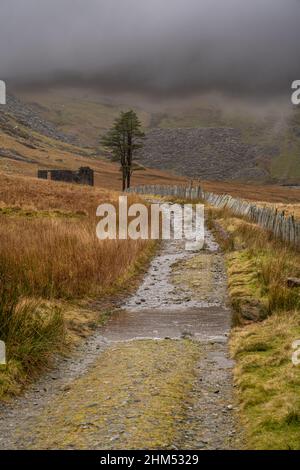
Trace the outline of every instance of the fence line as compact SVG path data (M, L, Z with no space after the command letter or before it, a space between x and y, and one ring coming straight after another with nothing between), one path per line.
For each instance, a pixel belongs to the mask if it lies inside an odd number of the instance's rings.
M228 209L235 215L244 217L250 221L273 233L276 238L300 248L300 223L295 220L293 215L285 217L285 213L269 207L260 207L254 204L239 198L235 198L227 194L217 194L205 191L199 186L194 187L155 185L144 185L130 188L129 192L135 192L143 194L150 194L164 196L173 196L180 199L197 200L203 200L216 207L224 209Z

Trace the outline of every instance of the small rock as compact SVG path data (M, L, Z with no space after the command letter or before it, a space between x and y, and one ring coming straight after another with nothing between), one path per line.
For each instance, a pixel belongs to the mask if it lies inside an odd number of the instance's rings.
M291 288L300 287L300 278L294 278L290 277L292 278L287 278L286 282L287 286Z

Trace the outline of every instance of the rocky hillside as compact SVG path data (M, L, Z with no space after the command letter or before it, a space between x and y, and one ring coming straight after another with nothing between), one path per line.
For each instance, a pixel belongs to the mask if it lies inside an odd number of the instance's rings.
M162 129L157 128L150 130L147 134L144 147L140 155L140 162L150 167L172 170L180 174L193 178L217 180L231 179L267 181L270 177L268 171L257 163L264 150L260 147L242 142L239 130L231 128L196 128Z
M9 119L12 118L20 124L20 125L47 137L62 141L63 142L73 144L77 142L75 136L61 132L54 124L46 120L29 105L22 102L14 96L8 94L6 105L0 106L0 123L2 128L6 128L9 132ZM14 131L16 132L18 128L14 127Z
M201 99L169 105L165 102L150 103L135 96L101 96L97 91L61 89L55 89L16 94L19 99L9 98L6 113L14 117L10 123L4 119L0 105L0 127L6 127L6 132L27 134L26 145L34 145L32 131L61 143L73 144L78 141L90 149L89 153L102 157L106 156L104 149L99 146L100 136L110 128L121 110L132 108L136 111L147 134L145 149L141 154L140 163L154 168L172 170L179 175L211 180L235 180L267 183L300 184L300 109L295 109L287 116L276 115L272 113L263 115L247 114L246 108L226 113L221 107Z

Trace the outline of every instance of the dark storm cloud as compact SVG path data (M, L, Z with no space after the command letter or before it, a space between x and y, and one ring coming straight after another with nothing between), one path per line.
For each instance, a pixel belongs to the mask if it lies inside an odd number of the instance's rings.
M174 93L203 92L215 90L239 94L252 94L256 95L278 93L289 89L291 81L300 78L300 2L295 0L80 0L0 0L0 78L34 85L52 82L83 83L110 89L145 91L151 93Z

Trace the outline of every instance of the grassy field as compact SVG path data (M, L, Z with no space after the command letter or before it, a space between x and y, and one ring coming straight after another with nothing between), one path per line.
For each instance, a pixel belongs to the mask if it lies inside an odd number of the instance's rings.
M153 242L137 240L107 241L99 241L96 236L96 207L103 202L117 202L118 192L94 188L39 180L30 178L1 175L0 184L0 338L6 342L8 357L7 367L0 371L0 399L10 394L18 393L24 384L33 377L43 368L48 365L54 352L60 351L88 332L89 327L101 320L101 311L89 307L88 301L105 299L109 295L130 289L137 274L141 272L154 251L155 246ZM130 196L131 202L137 201L137 196Z
M300 190L278 185L267 185L245 184L236 182L200 181L200 185L206 190L219 194L229 194L235 197L241 198L261 204L267 203L277 205L280 209L281 205L296 205L300 204Z
M237 397L241 419L246 431L246 444L249 449L300 449L300 377L299 368L292 363L292 343L300 338L300 288L288 288L286 281L288 277L300 277L300 254L274 240L265 232L256 226L231 216L229 212L213 209L209 209L209 219L212 227L221 226L229 235L226 239L216 232L218 238L226 251L229 297L235 312L234 323L230 343L232 355L236 362L234 373Z

